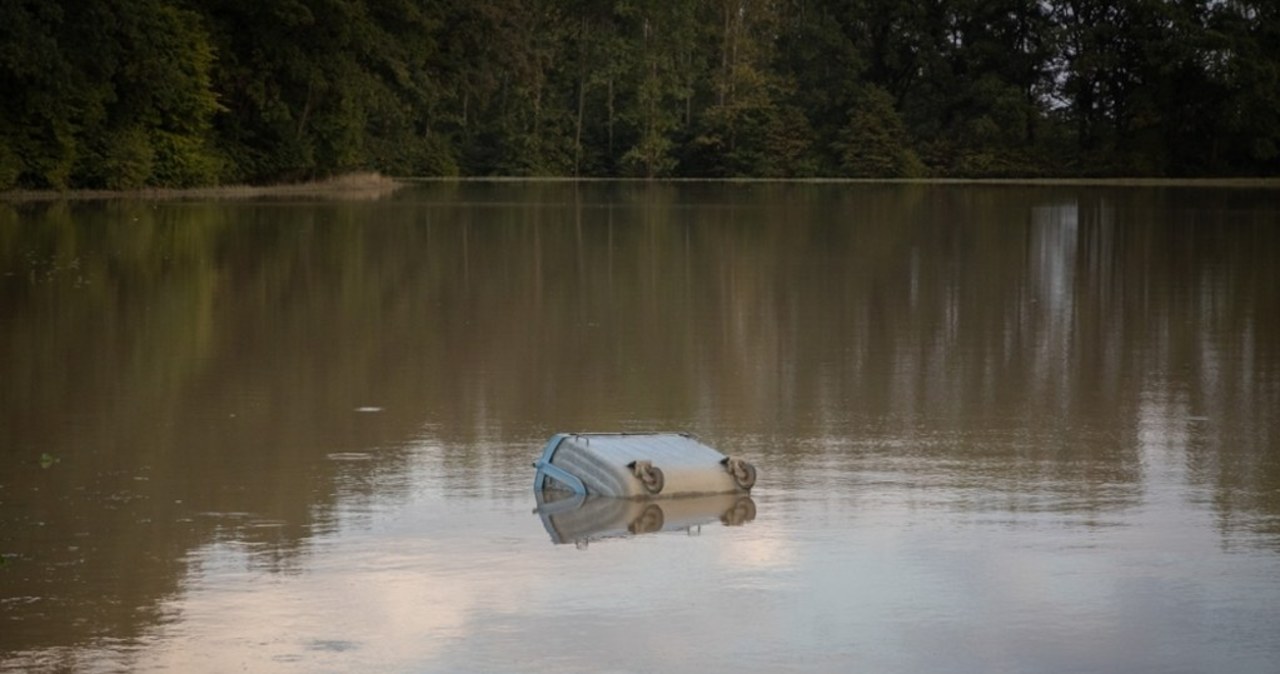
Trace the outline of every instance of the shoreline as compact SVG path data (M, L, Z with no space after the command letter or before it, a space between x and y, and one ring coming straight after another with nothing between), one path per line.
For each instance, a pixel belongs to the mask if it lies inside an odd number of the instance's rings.
M240 185L188 188L145 188L133 190L82 189L58 190L12 190L0 193L0 202L12 203L87 200L240 199L293 196L379 198L414 183L611 183L726 184L863 185L944 185L1070 187L1150 187L1240 189L1280 189L1280 177L1230 178L905 178L892 179L824 177L816 178L700 178L692 177L658 178L544 176L493 176L393 177L373 172L343 175L316 181L258 186Z
M451 182L492 183L546 182L553 183L648 183L733 184L896 185L1059 186L1130 187L1186 187L1280 189L1280 177L1222 178L1151 178L1129 177L1103 178L854 178L832 177L794 178L762 178L740 177L718 178L680 177L655 178L611 177L533 176L453 176L449 177L400 177L395 179L407 183L447 183Z
M340 196L350 198L376 198L388 195L404 186L404 181L373 172L347 174L319 180L297 183L282 183L262 186L234 185L188 188L145 188L130 190L82 189L58 190L13 190L0 193L0 202L15 203L69 200L153 200L176 199L247 199L265 197L304 196Z

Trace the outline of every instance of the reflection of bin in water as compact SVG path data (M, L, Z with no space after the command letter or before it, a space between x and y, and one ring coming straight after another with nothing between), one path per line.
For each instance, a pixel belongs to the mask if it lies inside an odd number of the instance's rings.
M560 500L546 500L548 493L537 492L538 512L553 542L584 544L591 540L667 531L694 530L709 522L718 521L727 526L738 526L754 520L757 508L750 496L743 494L724 494L656 500L597 498L576 494L562 494Z
M580 434L556 434L546 445L542 455L536 463L535 490L562 489L578 494L622 498L640 498L749 492L755 483L756 471L752 465L738 458L726 456L699 441L689 434L661 433L584 433Z

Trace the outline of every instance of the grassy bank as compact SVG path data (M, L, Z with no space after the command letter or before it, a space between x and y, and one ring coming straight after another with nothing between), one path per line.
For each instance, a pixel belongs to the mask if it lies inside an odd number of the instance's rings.
M375 172L349 174L316 181L259 186L241 185L179 189L155 188L132 190L14 190L0 193L0 201L17 202L71 200L138 199L245 199L271 197L340 197L346 199L372 199L389 195L403 186L402 182Z

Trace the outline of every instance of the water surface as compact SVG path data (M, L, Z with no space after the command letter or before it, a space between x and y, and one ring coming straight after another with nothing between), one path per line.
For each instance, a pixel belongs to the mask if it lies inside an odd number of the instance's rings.
M422 183L380 200L113 201L0 206L0 671L482 671L1274 672L1280 655L1280 202L1275 191L1243 189L873 185L570 183ZM751 499L658 504L659 510L594 502L536 515L530 463L551 433L567 430L685 430L760 467Z

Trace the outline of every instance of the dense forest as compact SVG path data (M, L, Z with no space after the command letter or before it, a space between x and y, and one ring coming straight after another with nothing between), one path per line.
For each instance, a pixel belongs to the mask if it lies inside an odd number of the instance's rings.
M400 175L703 176L812 177L1218 176L1280 174L1280 3L1270 0L375 0L7 0L0 4L0 188L179 186L300 180L367 168Z

